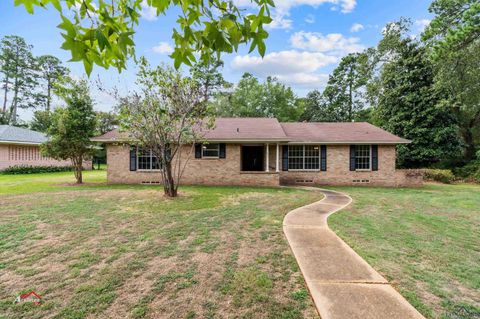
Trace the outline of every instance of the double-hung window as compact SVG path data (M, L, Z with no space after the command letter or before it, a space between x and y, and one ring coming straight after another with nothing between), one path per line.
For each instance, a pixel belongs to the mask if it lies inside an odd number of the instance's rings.
M160 168L160 162L156 156L153 153L151 149L138 148L137 151L137 169L140 170L159 170Z
M210 143L208 144L203 144L202 147L202 157L205 158L219 158L220 152L220 144L216 143Z
M317 145L288 145L288 170L320 170L320 147Z
M371 146L369 145L356 145L355 148L355 169L358 170L370 170L371 168Z

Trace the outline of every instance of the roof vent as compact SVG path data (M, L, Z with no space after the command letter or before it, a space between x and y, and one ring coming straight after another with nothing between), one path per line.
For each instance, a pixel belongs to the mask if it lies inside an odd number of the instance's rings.
M241 132L240 131L239 128L236 129L237 133Z

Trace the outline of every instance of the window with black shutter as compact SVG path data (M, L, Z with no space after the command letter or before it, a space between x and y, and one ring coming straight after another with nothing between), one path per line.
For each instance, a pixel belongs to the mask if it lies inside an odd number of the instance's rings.
M135 146L130 146L130 171L136 171L137 169L137 147Z
M320 162L321 167L321 171L327 171L327 146L325 145L321 145L321 164Z
M288 161L289 163L288 156L288 145L283 145L282 148L282 170L284 171L288 171Z
M378 145L372 145L371 151L371 155L372 159L371 158L372 164L372 171L378 171Z

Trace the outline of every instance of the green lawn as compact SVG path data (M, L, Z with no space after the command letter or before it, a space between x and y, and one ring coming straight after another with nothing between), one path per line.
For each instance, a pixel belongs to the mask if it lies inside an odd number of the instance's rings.
M181 189L181 197L174 200L164 199L160 186L111 186L105 184L105 170L85 173L85 186L73 186L73 173L59 173L32 175L0 175L0 318L222 318L318 318L294 258L283 235L282 222L284 216L289 210L322 198L319 193L285 189L223 187L186 187ZM17 294L35 290L43 297L44 303L40 306L29 304L12 304Z
M289 210L319 199L319 193L288 189L221 187L183 187L180 198L173 200L165 199L159 186L105 185L105 171L90 171L85 173L85 186L75 186L72 172L31 175L0 175L0 318L160 318L318 318L296 263L282 232L282 219ZM462 318L480 318L480 185L430 185L419 189L354 188L333 188L350 194L354 200L353 205L330 217L329 224L352 247L392 283L420 311L429 318L457 319ZM33 289L45 299L41 306L12 303L16 295Z
M420 189L346 188L334 188L352 195L354 203L343 211L332 215L329 220L330 227L374 267L396 286L399 291L421 312L428 318L480 318L480 185L439 185L429 184Z

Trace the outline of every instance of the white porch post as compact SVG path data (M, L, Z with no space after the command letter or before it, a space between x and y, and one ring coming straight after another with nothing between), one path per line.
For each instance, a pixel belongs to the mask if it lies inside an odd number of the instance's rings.
M269 145L267 142L266 147L266 172L269 172Z
M276 146L276 172L279 172L279 143L277 143Z

